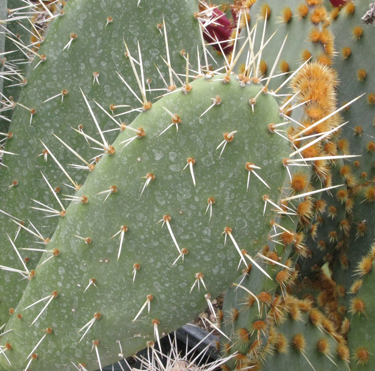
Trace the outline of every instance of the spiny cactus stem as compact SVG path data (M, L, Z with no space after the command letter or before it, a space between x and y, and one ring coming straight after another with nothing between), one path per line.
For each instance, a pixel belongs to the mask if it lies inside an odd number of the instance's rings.
M100 85L99 78L99 74L100 76L99 72L93 72L93 86L96 82L99 86Z
M244 263L246 267L247 265L247 263L243 256L242 252L234 238L232 234L232 228L228 227L225 227L223 232L221 233L225 235L224 244L225 247L228 234L233 243L237 251L240 256L240 258Z
M279 265L280 266L284 268L289 270L293 270L293 268L291 268L275 260L269 258L259 253L256 255L259 256L263 259L273 264Z
M21 262L23 266L25 269L25 271L29 273L29 271L26 265L19 252L14 243L8 234L6 234L9 240L17 255L17 256Z
M87 106L89 110L91 116L95 124L100 135L102 139L102 143L101 145L105 150L110 147L106 139L105 138L103 133L95 116L87 99L81 88L80 89L80 90Z
M36 113L36 109L32 108L31 109L18 102L15 104L25 109L30 112L30 119L29 124L31 125L33 117L33 115Z
M184 248L181 251L181 253L177 258L172 265L173 266L177 263L180 258L181 258L183 262L184 260L184 258L187 253L188 255L188 249Z
M152 181L155 179L155 175L152 173L146 173L148 174L144 177L142 177L146 179L146 180L141 192L141 197L143 193L146 188L150 183Z
M232 58L232 61L228 69L225 78L226 76L226 80L224 77L224 82L229 82L230 76L230 75L232 72L242 53L250 39L251 35L250 33L246 41L241 48L235 58ZM233 51L233 56L235 55L235 51L236 41L235 44ZM238 23L238 27L239 27L239 21ZM238 28L236 32L238 33ZM237 36L235 40L237 41Z
M204 282L204 277L203 273L199 272L195 274L195 280L190 290L190 294L196 285L197 283L198 291L200 291L200 284L201 282L207 292L207 288Z
M8 36L6 37L17 45L24 49L40 58L40 62L46 60L46 56L44 55L39 55L38 53L24 45L24 44Z
M213 107L221 104L222 102L221 98L218 95L214 98L212 98L210 99L214 102L199 116L200 118L204 115Z
M75 204L81 203L83 204L87 204L88 202L88 197L84 195L80 196L75 196L63 194L63 196L65 196L65 198L63 198L63 200L70 201Z
M283 159L289 164L311 161L326 160L346 159L349 158L360 157L363 155L338 155L334 156L326 156L316 157L295 159L289 160L291 159Z
M0 150L0 154L5 154L14 155L18 155L18 154L3 150ZM4 164L0 164L3 166L4 166Z
M224 140L220 143L216 149L217 150L221 147L223 147L220 153L219 158L221 157L226 147L227 143L232 142L234 138L234 134L238 132L236 131L231 131L233 132L225 133L224 134Z
M211 313L215 318L216 320L217 318L217 316L211 301L211 294L208 293L204 295L205 298L209 309Z
M294 152L289 156L291 157L296 153L301 152L305 149L308 148L314 144L319 142L323 140L326 137L332 134L336 131L337 131L342 127L348 123L350 122L346 120L346 122L338 126L327 132L322 133L318 133L294 139L293 141L295 142L313 138L318 137L317 139L310 142L306 145L305 146L300 148L295 152Z
M265 86L263 87L266 89L267 89L272 77L278 63L280 57L288 36L288 34L287 34L281 46L277 56L275 60L271 71L268 78Z
M37 354L33 353L30 358L29 362L28 362L26 367L25 370L28 370L33 360L36 360L38 358Z
M78 235L73 235L76 237L84 241L86 245L90 244L92 243L92 239L89 237L82 237Z
M10 366L11 364L11 363L7 356L5 352L11 350L12 347L11 346L8 342L5 346L1 346L0 349L0 354L3 354L9 364Z
M207 51L203 35L204 26L201 21L200 23L199 21L200 26L199 29L203 51L205 63L207 73L209 70L209 65L207 55ZM199 68L200 70L200 60L199 58L198 61ZM198 59L199 57L199 55L198 53Z
M112 185L109 189L102 191L98 193L96 193L96 195L105 194L106 194L106 196L103 202L104 203L108 198L111 194L119 192L118 191L118 190L116 186L114 185Z
M291 103L300 93L300 91L298 91L288 99L286 101L280 108L280 112L283 112L284 108L289 104L291 104ZM308 102L303 102L303 104L307 103Z
M139 263L134 263L133 265L133 269L132 273L133 277L132 282L134 283L135 281L137 272L141 267Z
M272 277L253 259L250 255L248 255L246 250L241 250L242 254L248 258L252 264L256 266L264 275L273 281Z
M241 285L242 284L232 283L232 285L242 289L249 293L256 301L257 302L259 314L261 313L260 307L260 303L258 297L247 288Z

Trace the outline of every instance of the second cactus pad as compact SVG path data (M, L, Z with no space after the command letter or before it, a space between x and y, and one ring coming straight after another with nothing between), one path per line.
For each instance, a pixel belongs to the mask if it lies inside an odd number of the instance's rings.
M120 345L124 355L128 356L147 345L151 347L163 335L184 324L198 314L240 274L239 265L246 266L260 258L256 256L268 234L270 220L274 219L281 197L291 192L283 187L286 175L282 160L289 155L289 145L286 139L267 130L270 123L280 123L279 106L272 95L262 93L262 85L246 84L243 88L233 75L223 83L223 75L218 75L209 80L201 78L188 85L184 94L180 91L164 97L149 110L141 113L133 123L119 135L110 152L103 157L74 197L61 220L21 300L4 331L12 330L2 337L0 345L7 346L6 357L0 357L0 364L4 369L74 370L73 365L84 364L88 371L119 360Z

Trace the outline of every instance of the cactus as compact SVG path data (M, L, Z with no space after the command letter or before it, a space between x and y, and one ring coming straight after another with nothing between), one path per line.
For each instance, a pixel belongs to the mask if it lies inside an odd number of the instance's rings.
M368 4L356 2L328 12L319 0L293 3L241 1L232 6L233 26L214 7L205 3L186 2L176 5L147 4L141 1L125 2L121 11L117 2L81 2L70 0L63 18L57 15L37 56L12 118L13 139L8 141L5 151L18 153L12 156L3 151L6 168L1 170L1 233L2 237L0 325L10 317L7 327L1 326L0 364L3 369L95 369L118 359L117 352L127 356L146 345L156 358L154 346L162 335L179 327L197 313L233 281L237 284L227 292L222 325L224 353L233 358L224 367L271 369L277 367L329 369L345 365L351 355L351 369L371 369L373 346L364 340L372 313L369 307L374 238L372 209L374 200L372 120L375 93L370 91L374 83L364 51L371 48L372 17L368 12L365 26L360 20L368 10ZM208 49L199 50L204 67L195 66L197 45L212 35L218 21L234 41L219 40L229 47L216 60L225 66L226 75L212 70ZM285 77L274 78L275 72L297 69L309 54L301 51L301 41L320 64L309 63L292 79L293 97L277 105L272 95L289 92ZM111 129L115 114L107 109L111 105L130 104L127 123L140 114L129 127L118 123L120 134L102 132ZM146 91L146 78L152 78L151 88L159 78L154 62L168 78L165 97L155 104L152 99L161 93ZM249 63L252 53L260 47L265 16L267 20L265 39L280 25L280 29L256 61ZM75 156L86 163L68 171L76 193L63 184L66 165L76 161ZM95 167L90 157L98 157L84 141L94 139L105 149ZM323 157L302 171L296 166L298 157ZM248 38L252 22L262 14L257 38ZM278 340L288 338L291 347L288 356L280 354ZM34 246L36 236L46 244L42 258ZM279 236L283 227L295 238L291 244ZM320 142L307 148L310 134L321 134ZM99 66L96 51L107 57L100 70L86 71ZM368 94L349 109L349 102L366 90ZM281 50L287 31L294 42ZM321 325L339 344L338 348L329 336L317 332ZM60 218L42 219L41 209ZM125 26L120 20L120 13L132 16ZM279 130L277 124L290 119L294 123ZM236 269L238 261L246 266L241 277ZM337 81L340 108L335 114ZM156 54L162 54L172 62L157 61ZM190 84L189 73L202 76ZM313 312L323 324L314 327ZM335 47L343 57L332 60ZM282 135L293 143L293 155ZM131 74L137 70L142 74L138 81ZM300 301L292 296L309 297L311 301ZM306 338L315 339L310 346L303 343ZM264 243L275 232L278 239ZM53 188L61 188L65 201ZM83 123L76 132L69 128ZM56 85L64 79L69 86ZM190 55L179 54L183 47ZM140 88L142 98L134 98ZM176 71L188 76L177 78ZM179 80L180 89L171 87ZM53 123L50 117L52 110L56 116ZM318 193L326 188L333 193ZM134 34L139 43L131 43ZM265 205L268 212L260 216Z
M334 54L333 36L327 26L329 15L325 8L321 6L319 1L310 1L298 3L294 1L285 1L281 2L271 1L250 1L235 2L229 6L227 2L222 2L221 9L230 9L237 27L233 27L231 35L231 44L239 50L245 41L247 32L254 24L259 23L256 38L255 33L251 36L255 38L254 49L260 52L257 63L252 66L253 72L260 78L268 77L272 70L274 75L269 88L274 89L287 79L289 73L297 69L305 61L309 59L328 66L332 64L332 58ZM239 73L244 73L244 67L247 63L245 53L239 58L237 69ZM288 89L281 89L279 93L285 93ZM219 52L227 53L225 49L219 49ZM211 43L215 42L206 37ZM263 45L267 45L263 52ZM216 37L210 34L211 39ZM231 55L226 58L230 59ZM289 38L294 41L287 40Z
M159 332L167 332L181 325L205 307L210 296L215 297L236 277L238 260L246 261L239 248L246 248L248 258L259 250L259 242L265 239L269 229L270 210L261 216L265 201L278 199L278 184L282 183L286 173L282 160L288 153L288 143L282 138L269 132L267 122L280 122L278 106L272 96L258 94L263 88L255 85L243 88L232 77L229 83L223 85L223 75L212 81L200 79L191 84L192 91L187 94L172 94L155 103L151 109L137 117L132 126L136 132L128 130L123 131L113 144L114 154L104 156L78 192L60 222L32 279L5 330L13 329L3 340L13 345L8 357L13 367L23 367L29 352L38 354L38 369L50 369L55 362L49 349L60 348L67 349L60 356L64 368L69 359L84 363L94 369L98 353L103 364L111 362L118 346L115 341L119 338L128 355L154 339L153 319L160 322ZM39 343L34 328L41 329L47 327L54 331L36 351L25 344ZM215 200L212 219L204 213L212 196ZM48 309L39 317L42 305L32 305L48 294L44 302L49 304ZM258 96L253 114L249 99ZM71 328L64 326L69 307ZM220 98L223 103L213 105L210 96ZM90 352L93 340L98 340L100 345L94 343L97 354ZM226 145L221 157L217 148L220 143ZM2 366L7 369L9 365L2 360ZM171 306L175 307L174 313L168 313ZM237 119L233 124L231 120L236 113ZM90 284L94 278L97 288ZM68 275L74 266L76 272ZM21 321L15 314L23 316ZM258 170L258 162L263 162ZM252 223L251 230L246 228ZM118 332L120 322L122 329Z
M347 210L347 218L350 222L350 231L340 252L340 261L346 264L336 264L333 268L333 278L336 282L341 294L339 303L347 308L347 312L343 319L343 323L350 323L350 328L347 333L348 341L351 350L352 370L370 370L373 366L373 355L374 347L366 334L373 319L368 294L371 289L371 274L373 246L375 239L373 226L375 222L373 210L375 199L375 189L373 185L374 172L373 168L375 145L374 136L375 132L373 124L375 115L374 107L375 89L374 91L375 77L369 72L372 65L371 57L364 51L371 47L375 29L371 22L371 16L365 23L366 14L371 14L372 4L356 1L348 4L341 10L332 27L336 34L337 49L341 54L341 58L336 58L335 67L344 83L339 85L339 103L342 104L348 99L349 91L357 95L366 93L364 97L354 106L343 113L344 119L349 120L353 123L350 127L343 129L343 140L349 151L361 155L356 162L345 162L346 168L349 168L348 181L349 192L348 192L351 209ZM364 303L361 313L359 307Z
M258 277L258 272L251 273L242 279L246 292L235 293L238 288L227 291L224 303L224 325L223 330L226 336L222 337L224 348L230 350L230 354L237 350L241 353L241 357L236 356L238 365L242 367L257 364L268 346L267 335L260 343L254 327L261 323L266 327L261 331L270 336L271 328L267 325L268 311L273 301L277 301L274 294L285 295L285 287L296 282L298 272L292 270L298 258L307 264L311 259L305 259L315 253L314 247L310 247L313 251L295 247L312 225L313 206L316 202L311 197L302 200L296 205L289 205L290 210L294 209L298 211L288 219L279 221L274 225L284 229L275 235L276 242L268 243L266 251L274 255L287 266L282 269L276 266L270 270L270 274L277 284L266 282ZM311 63L300 70L292 80L292 86L297 94L297 103L307 102L297 121L312 125L319 120L312 120L311 113L315 109L328 116L335 112L335 96L336 78L333 70L315 63ZM326 153L326 147L324 142L314 144L307 140L302 146L299 142L295 142L304 157L321 157L322 160L315 161L311 169L304 167L304 169L315 170L315 176L318 180L312 179L305 173L305 188L318 188L331 183L330 170L324 159L332 154ZM337 117L333 116L322 123L325 127L317 126L317 131L329 131L332 137L339 122ZM291 167L290 172L292 188L295 180L301 176L301 170L297 167ZM252 334L245 346L240 337L243 331ZM257 308L254 304L255 296L263 309ZM318 90L325 91L324 95L315 94ZM230 368L234 368L233 360L228 364ZM232 339L233 344L227 341L228 338ZM247 293L252 292L253 298ZM252 308L246 303L251 302ZM329 99L331 104L326 104ZM290 235L295 237L290 240ZM272 236L268 237L272 242Z
M299 301L292 297L287 297L284 302L276 303L270 312L270 318L277 311L281 312L281 316L285 316L287 318L280 319L275 328L265 350L264 358L265 358L262 370L266 371L278 368L282 370L291 369L296 370L300 369L329 370L345 369L347 365L349 351L345 341L340 334L336 333L330 320L317 310L311 307L310 301ZM269 355L274 349L274 356Z
M0 190L1 209L24 223L33 230L32 224L45 239L52 237L58 218L54 217L44 218L45 214L35 211L32 207L47 208L55 204L56 200L42 176L41 170L53 189L59 189L61 194L69 194L73 191L63 183L72 184L56 165L51 155L57 159L77 186L83 182L94 159L101 153L91 148L98 146L94 143L87 144L85 138L73 129L77 129L94 138L99 138L98 130L90 113L90 108L100 124L101 130L115 130L105 135L109 144L124 127L120 122L129 123L138 111L116 118L120 123L116 126L108 116L110 104L117 115L126 112L132 108L115 106L132 105L135 110L139 103L122 79L139 95L138 85L134 76L130 59L125 56L124 36L132 58L142 59L145 79L151 79L151 88L159 86L160 77L154 63L158 64L159 70L168 76L168 85L180 83L159 55L168 60L169 49L171 67L176 69L186 65L186 61L180 54L181 49L186 49L190 54L191 61L195 60L197 45L201 44L198 23L193 17L196 7L196 3L186 2L176 8L161 4L156 7L145 3L139 9L136 2L91 1L89 6L83 6L80 1L70 1L61 17L57 14L48 31L48 35L37 54L21 96L13 114L11 131L13 135L5 150L18 155L4 155L4 164L9 167L2 169ZM8 319L10 309L15 307L27 281L13 280L7 272L0 271L0 289L2 296L0 306L0 324ZM19 226L9 221L8 217L0 212L0 232L2 241L8 241L7 234L14 238ZM34 269L40 258L40 252L30 251L20 251L22 257L28 261L29 270ZM71 168L68 164L81 164L81 160L65 147L51 133L59 137L83 158L90 167L82 163L81 168ZM35 245L35 238L27 233L19 233L17 240L22 245ZM13 250L9 244L0 264L7 266L12 264L14 257ZM104 109L105 113L98 107L88 107L80 89L84 90L86 99L95 99ZM192 15L188 21L181 23L176 16L179 12ZM147 93L147 100L153 101L154 97L165 91ZM129 14L138 14L124 23L121 18ZM139 17L147 21L147 28L139 22ZM138 55L137 41L141 47L142 55ZM46 62L41 62L43 55L47 56ZM192 38L186 39L184 34L190 34ZM28 109L37 109L34 115ZM166 52L166 38L169 46ZM142 15L151 12L147 17ZM45 207L36 202L44 203ZM67 203L63 201L64 208Z

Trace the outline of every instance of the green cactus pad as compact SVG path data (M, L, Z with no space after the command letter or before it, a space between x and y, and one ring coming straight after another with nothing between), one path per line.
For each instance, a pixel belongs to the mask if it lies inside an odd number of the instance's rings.
M45 253L39 266L6 328L14 330L1 339L13 345L9 357L12 367L3 358L0 363L7 369L25 367L25 360L43 335L42 329L52 328L53 334L48 334L36 351L38 369L73 370L69 360L85 363L88 369L97 369L96 352L91 350L94 340L100 341L97 349L103 365L115 361L119 349L116 341L120 339L126 356L145 346L147 341L156 341L152 321L158 319L160 336L184 324L207 305L207 293L214 299L238 275L237 264L246 258L236 249L246 249L251 257L257 253L269 231L269 221L274 218L273 206L268 201L264 217L265 195L276 204L280 196L279 185L284 183L286 172L282 160L289 152L288 141L268 131L268 123L280 121L278 104L271 95L259 94L253 114L249 99L254 98L262 87L255 85L241 87L234 77L226 84L222 82L223 75L210 80L200 79L191 84L192 90L187 94L177 92L162 99L133 122L132 128L140 128L137 134L130 130L123 131L114 144L115 154L105 155L87 179L59 224L46 250L58 249L60 254ZM24 309L46 295L51 301L47 309L30 328L43 304ZM83 331L77 332L91 321L95 322L81 341ZM220 143L226 146L220 158ZM135 263L140 265L134 278ZM59 294L55 299L51 295L55 290ZM252 172L247 190L249 171L246 167Z
M114 115L141 105L117 74L117 71L139 96L138 85L129 59L125 55L124 38L133 58L139 61L138 41L141 49L146 90L146 79L151 79L150 89L159 87L163 84L155 65L157 64L161 72L168 77L169 71L161 57L167 58L163 18L167 33L171 66L177 71L184 70L186 62L180 52L183 48L189 53L192 63L196 63L197 46L201 44L198 21L192 16L197 9L197 3L188 1L172 5L160 2L152 4L144 1L139 8L136 1L78 1L72 0L52 23L38 54L47 57L44 63L36 54L27 82L15 109L10 130L14 136L7 143L6 150L17 155L4 155L4 166L1 170L0 187L1 210L25 222L25 226L34 230L29 220L45 238L51 238L59 218L46 218L44 213L30 208L39 206L33 200L55 208L56 200L40 173L45 175L52 187L60 189L59 196L73 192L64 184L69 182L42 145L42 141L78 184L83 184L88 172L67 165L82 163L51 134L56 135L67 143L89 163L101 153L91 148L98 146L86 143L85 138L71 128L80 129L91 137L99 138L98 131L80 90L84 91L87 98L97 100L108 113L110 104L133 106L114 109ZM12 273L0 271L0 324L7 321L9 309L16 307L26 282L13 279ZM113 141L120 128L98 107L92 108L102 130L118 129L105 134L109 144ZM6 215L0 212L0 230L1 240L8 241L6 233L14 239L18 226L10 221ZM0 261L1 265L12 267L17 257L9 244L3 251ZM20 231L17 240L17 246L41 247L35 244L36 239L25 231ZM23 259L27 258L29 270L34 269L40 258L40 252L19 250ZM137 111L115 119L130 124ZM151 100L166 91L147 92L147 98ZM28 109L35 109L36 113L32 116ZM177 78L173 76L174 84L179 84ZM65 90L69 93L63 97L61 93ZM69 204L62 200L65 207Z

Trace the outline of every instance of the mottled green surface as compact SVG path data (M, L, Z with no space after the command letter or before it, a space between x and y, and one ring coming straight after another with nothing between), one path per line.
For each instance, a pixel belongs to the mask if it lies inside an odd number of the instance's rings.
M270 122L280 122L276 101L269 95L259 95L254 115L248 102L259 90L258 86L241 87L234 77L229 84L202 79L194 82L192 92L186 95L179 92L164 98L135 120L132 127L143 127L146 133L144 139L137 139L125 148L121 142L135 134L126 129L115 142L116 154L104 157L76 195L87 195L89 204L73 204L67 210L67 214L60 222L47 249L59 248L61 255L38 267L15 312L23 314L23 321L13 316L6 327L14 330L1 339L12 344L11 367L1 360L2 366L10 370L25 367L24 360L41 336L40 329L52 326L54 333L48 336L38 349L38 369L70 370L69 359L86 363L91 370L97 368L95 354L91 350L92 340L100 340L99 352L103 365L117 360L118 347L116 340L121 339L126 356L145 346L146 340L154 340L151 322L155 317L160 320L160 332L168 332L181 326L207 306L202 285L199 293L196 287L189 295L196 273L201 272L208 291L214 299L239 275L237 268L240 256L229 236L224 246L224 227L231 227L235 241L253 255L260 249L269 229L269 221L275 215L270 204L263 217L263 195L267 194L276 202L286 174L281 162L290 148L285 140L269 132L267 127ZM41 310L40 305L23 311L26 306L47 295L55 289L60 293L34 326L28 326ZM172 265L179 255L166 226L157 223L168 213L171 217L170 226L181 249L186 248L190 251L184 260ZM77 331L92 318L95 312L100 312L102 316L79 345ZM246 192L248 172L245 168L246 161L261 166L257 173L270 185L270 190L253 175ZM221 158L216 148L223 139L223 133L238 130L232 143L228 143ZM118 262L119 239L110 239L125 223L129 227ZM144 311L138 320L131 323L149 294L154 295L150 315ZM171 119L163 106L182 118L178 133L174 126L158 136L170 124ZM182 172L188 157L194 157L195 188L188 168ZM201 118L198 117L211 105L211 98L219 94L223 103L213 108ZM117 185L118 193L110 195L105 203L103 195L97 194L113 185ZM157 176L140 196L145 179L141 178L150 172ZM215 197L212 220L205 212L208 197ZM97 278L97 288L91 287L82 293L90 278ZM141 267L132 285L133 263L139 263ZM86 245L73 234L92 238L92 244Z
M128 104L135 108L142 106L121 80L116 72L120 73L136 93L140 95L139 90L129 59L125 57L124 39L133 57L138 60L137 42L139 42L142 55L144 77L152 79L151 88L163 87L163 83L154 65L156 63L164 75L168 76L168 69L161 57L167 58L164 34L160 33L156 26L165 19L172 67L178 72L184 72L186 63L180 52L182 48L190 53L192 63L196 63L196 51L200 41L198 22L192 17L198 6L194 1L175 3L161 1L149 3L145 1L137 8L137 1L83 1L71 0L65 8L65 15L53 21L38 54L47 56L47 60L36 67L40 57L36 57L19 101L26 107L37 109L30 126L30 112L19 106L15 109L11 130L15 136L7 143L6 150L17 154L17 156L4 155L4 162L9 168L1 168L0 185L1 210L21 219L30 227L29 219L44 237L52 237L59 218L44 218L45 213L29 208L36 205L31 199L37 200L53 208L59 207L41 175L42 171L53 187L61 187L61 195L73 192L62 183L70 183L49 155L46 163L41 155L44 148L41 141L43 141L76 182L82 185L87 175L88 171L71 169L67 164L82 164L79 160L60 143L51 133L55 134L67 143L87 161L101 153L90 147L99 147L91 142L89 146L83 137L72 129L82 125L85 133L100 141L100 136L81 93L81 88L89 99L94 99L109 112L109 104ZM19 280L18 274L9 274L2 271L0 275L0 324L7 321L9 308L15 307L26 284L26 280ZM0 212L0 240L4 242L0 265L22 267L6 236L7 232L13 238L18 227ZM93 109L102 130L114 129L116 125L96 105ZM22 230L16 241L17 247L42 247L34 243L37 239ZM30 259L28 269L35 267L40 258L40 253L20 250L22 256ZM61 97L42 103L47 99L60 93L65 88L69 93L62 102ZM68 43L72 32L78 35L69 48L63 49ZM129 124L136 114L119 117L124 122ZM110 144L117 135L117 131L105 135ZM93 82L93 72L99 72L99 84ZM162 92L158 91L147 97L152 101ZM8 189L14 180L18 181L18 186ZM119 108L115 113L123 112L130 108ZM108 17L113 17L113 22L106 25Z
M2 1L0 5L0 20L6 19L7 15L7 1ZM5 49L5 34L1 33L3 34L0 34L0 55L1 57ZM0 90L2 93L3 89L3 80L4 79L0 78Z
M375 319L375 313L373 305L374 265L371 272L363 278L363 282L361 287L356 294L348 295L351 301L357 299L362 300L365 306L363 311L352 312L350 317L350 328L348 334L348 341L351 351L352 362L351 363L353 370L361 370L365 371L372 370L375 364L374 353L375 348L374 341L374 332L370 330L373 328ZM366 353L363 353L364 350L370 353L366 357Z
M335 189L330 192L325 192L314 197L313 204L319 200L325 201L326 205L325 211L321 213L314 208L315 213L310 225L306 226L306 244L311 252L311 256L307 259L303 258L299 260L300 270L300 278L302 279L306 277L314 279L319 271L318 267L322 267L327 262L331 264L333 259L338 257L338 246L342 245L345 233L340 227L340 223L346 218L345 202L341 202L337 197L337 193L341 190L347 191L347 186L344 179L340 173L340 168L345 164L341 158L331 163L330 167L332 178L332 185L338 185L343 184L342 186ZM328 210L333 206L337 211L336 216ZM317 222L317 228L314 234L311 229ZM316 183L320 182L318 179Z
M222 350L223 354L228 355L225 351L226 344L230 344L230 350L229 354L239 352L247 356L248 361L256 360L255 354L263 349L267 342L269 328L261 335L261 342L257 348L253 346L258 337L257 331L254 331L252 327L253 322L259 320L265 320L269 314L270 303L265 303L259 302L259 307L256 301L251 307L246 303L253 297L249 292L258 297L262 293L268 293L273 300L276 292L282 294L281 288L285 293L285 287L280 286L275 279L278 272L284 268L279 265L271 264L267 261L261 264L262 260L259 256L257 261L267 273L268 277L253 264L250 272L246 277L242 276L236 280L236 284L239 284L244 287L231 286L225 293L223 308L224 317L221 328L227 337L221 336ZM293 241L291 244L283 245L280 234L287 230L291 233L297 233L301 229L299 225L299 218L296 216L288 217L276 217L276 226L270 230L268 239L264 240L264 244L268 245L268 251L276 253L279 258L279 263L285 264L288 258L290 263L296 263L299 256L296 252ZM248 342L239 341L239 329L245 329L252 334ZM287 193L290 186L289 178L288 176L281 191ZM303 170L308 180L311 177L312 169L306 166ZM233 359L226 363L231 369L235 369L237 360ZM233 321L233 308L239 311L237 318ZM300 199L293 202L295 206L298 206ZM295 168L290 170L292 175L296 172ZM295 268L290 267L290 275ZM250 352L253 347L253 353Z
M264 371L279 369L277 370L308 370L313 369L317 371L342 370L347 368L347 364L336 355L338 344L329 334L311 323L309 317L309 313L302 313L299 320L294 320L288 316L285 322L275 329L287 338L287 353L281 353L275 351L272 357L267 357L261 370ZM302 334L305 340L305 345L302 352L296 349L293 343L297 334ZM322 340L328 343L328 353L324 354L319 351L317 345Z
M15 39L26 46L31 44L31 33L32 28L30 22L26 19L21 19L16 21L12 21L4 23L4 27L9 31L5 37L3 34L5 41L5 51L12 51L12 53L0 57L0 59L6 57L7 64L11 64L12 68L17 70L18 75L7 77L11 80L4 80L3 94L10 100L10 96L14 102L18 100L22 87L22 85L18 86L10 86L15 84L19 84L21 79L26 77L31 61L28 60L24 53L20 51L11 39ZM25 6L25 3L20 0L10 0L6 1L2 1L2 3L5 8L10 10ZM7 132L10 125L10 121L0 118L0 132ZM13 110L9 110L2 113L7 119L11 120L13 114ZM9 69L2 66L2 71L9 72ZM8 12L5 13L5 18L8 18ZM25 9L25 12L33 10L31 9ZM25 50L23 51L27 54L32 54ZM1 32L6 31L2 27Z
M250 31L256 24L255 50L257 52L262 44L263 32L264 36L263 45L275 33L261 54L261 59L267 63L267 74L264 76L259 72L258 77L268 77L272 69L285 38L287 37L287 41L282 51L274 69L273 76L280 74L280 61L286 61L289 65L289 71L293 72L303 63L302 52L305 48L312 54L314 62L323 51L322 43L312 43L309 39L309 33L317 27L310 22L309 15L315 7L310 7L310 12L308 16L304 18L300 18L297 11L297 7L300 3L293 0L283 1L258 1L249 9L250 18L249 27ZM271 12L265 26L264 20L261 15L261 9L266 4L270 5ZM273 79L270 84L270 88L275 89L290 75L285 75L281 77ZM292 13L292 17L288 23L283 21L282 10L290 6ZM246 28L243 28L240 35L242 37L237 44L237 50L239 50L248 36ZM245 48L236 68L246 64L248 48ZM258 68L256 62L253 71ZM281 92L285 93L285 89Z
M341 52L344 47L350 47L351 55L347 59L337 58L333 67L338 71L340 82L338 92L339 104L341 105L364 93L363 97L350 106L350 109L343 112L344 121L348 120L350 124L343 128L342 137L348 141L351 154L362 155L358 159L359 167L352 166L354 161L347 160L346 164L352 167L352 173L357 180L357 186L353 187L349 195L354 201L353 212L347 215L352 224L350 234L345 242L345 250L349 263L349 271L345 271L338 264L334 272L334 277L338 283L343 285L348 292L356 277L349 273L354 271L362 257L367 254L375 238L373 226L375 222L374 199L366 199L366 191L373 186L375 153L368 150L368 144L375 141L375 128L373 124L375 117L375 105L368 104L368 95L375 92L375 76L373 72L373 63L374 53L373 42L375 35L375 27L371 25L366 25L360 19L368 9L368 2L355 1L356 8L353 16L346 16L344 7L337 19L331 24L336 36L337 51ZM360 27L364 30L362 37L356 41L353 37L353 31L355 27ZM364 69L367 73L367 77L362 82L358 80L357 73L359 69ZM364 235L358 234L358 225L364 221L367 227ZM358 125L361 129L362 133L355 132ZM347 306L349 301L345 299Z

